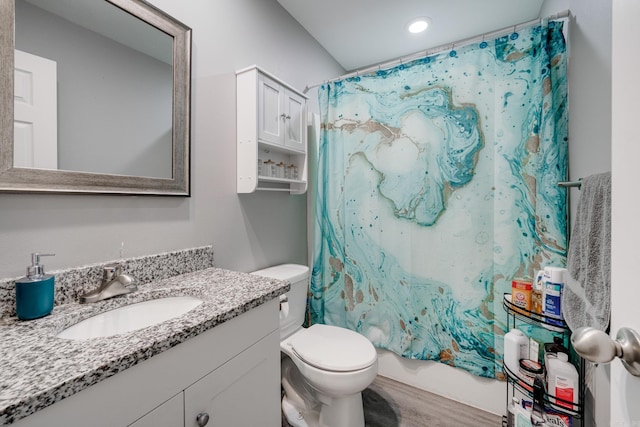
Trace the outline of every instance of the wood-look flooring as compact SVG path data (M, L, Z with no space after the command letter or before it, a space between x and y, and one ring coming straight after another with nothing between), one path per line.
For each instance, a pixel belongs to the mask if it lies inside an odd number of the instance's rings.
M501 427L503 417L489 413L426 391L418 389L382 376L378 376L371 386L363 392L363 403L365 411L365 421L366 427Z
M379 375L369 388L363 391L363 402L366 427L502 427L502 416L495 415L407 385ZM283 427L290 426L283 417Z

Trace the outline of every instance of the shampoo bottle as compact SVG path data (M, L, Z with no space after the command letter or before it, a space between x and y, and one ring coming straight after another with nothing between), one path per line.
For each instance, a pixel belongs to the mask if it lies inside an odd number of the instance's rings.
M52 256L55 254L48 254L32 253L32 265L27 267L27 273L26 277L16 280L16 309L17 317L22 320L30 320L39 318L50 314L53 309L54 299L54 276L45 274L44 270L44 266L40 264L40 256Z

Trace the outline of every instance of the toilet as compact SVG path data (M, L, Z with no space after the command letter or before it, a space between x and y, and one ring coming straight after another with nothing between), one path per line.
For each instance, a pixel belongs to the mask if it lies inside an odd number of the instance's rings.
M289 424L294 427L365 427L362 397L362 391L372 383L378 372L377 352L368 339L354 331L334 326L317 324L307 328L302 327L305 318L309 273L308 267L294 264L284 264L253 272L252 274L289 281L292 287L289 292L280 296L281 377L284 394L282 401L282 410Z

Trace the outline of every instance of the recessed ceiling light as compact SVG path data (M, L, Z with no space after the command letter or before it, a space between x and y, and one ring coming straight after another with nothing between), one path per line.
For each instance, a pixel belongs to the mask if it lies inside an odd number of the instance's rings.
M415 34L423 32L427 29L430 23L430 19L426 17L422 17L411 20L406 27L409 32Z

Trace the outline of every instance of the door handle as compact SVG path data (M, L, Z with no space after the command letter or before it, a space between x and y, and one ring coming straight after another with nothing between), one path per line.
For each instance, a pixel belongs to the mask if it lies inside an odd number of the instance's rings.
M609 363L616 357L620 358L622 363L630 374L636 376L640 376L640 335L634 330L630 328L620 328L614 341L606 332L590 327L583 327L578 329L571 335L571 343L578 354L585 359L595 363Z

